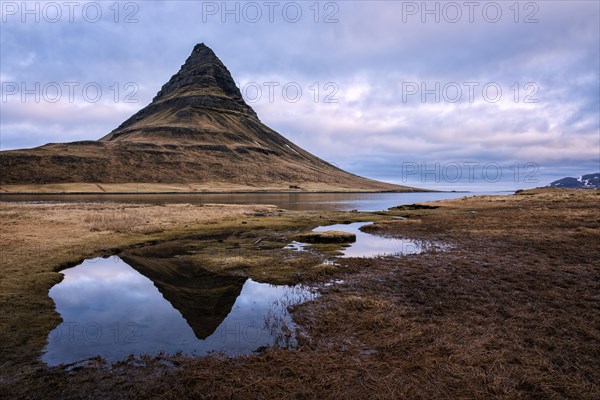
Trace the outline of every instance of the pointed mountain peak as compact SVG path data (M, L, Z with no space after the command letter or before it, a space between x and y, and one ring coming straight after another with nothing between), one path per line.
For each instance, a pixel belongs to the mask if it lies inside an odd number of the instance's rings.
M220 61L214 52L207 46L203 43L200 43L196 44L190 56L186 62L190 60L191 58L196 57L207 59L213 58L220 62Z
M226 97L238 103L243 101L241 93L235 83L229 71L221 61L211 49L203 43L200 43L195 46L191 54L178 72L162 87L153 100L154 101L160 101L166 98L171 98L175 95L208 95L218 97Z
M304 150L261 122L252 109L244 101L228 70L210 48L198 43L180 69L160 90L154 100L97 142L81 142L69 144L51 144L32 150L0 152L1 169L0 184L27 184L75 184L73 188L92 187L95 192L98 183L114 184L115 191L138 191L138 183L147 184L148 191L285 191L296 190L341 192L350 191L412 191L413 189L366 179L346 172Z
M172 137L174 132L183 129L196 132L231 132L237 130L225 116L232 116L240 122L247 119L260 123L254 110L244 101L240 91L227 68L210 48L203 43L195 45L192 52L180 69L161 89L150 104L124 122L116 129L101 139L103 141L149 139L148 133L152 132L152 141L179 140Z

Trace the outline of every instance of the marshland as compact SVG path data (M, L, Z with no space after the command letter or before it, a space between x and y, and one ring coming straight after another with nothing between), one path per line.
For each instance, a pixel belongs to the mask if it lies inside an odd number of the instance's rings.
M267 205L165 204L160 205L106 202L38 203L0 203L0 216L2 224L1 347L3 395L12 398L50 397L161 398L201 397L210 398L316 398L430 398L597 398L600 394L600 270L600 198L598 190L534 189L512 195L464 197L429 203L429 207L404 205L374 212L336 211L294 211ZM227 286L248 282L272 285L303 285L313 294L285 306L294 335L294 345L272 343L235 355L219 352L197 355L169 351L137 354L115 360L97 356L52 366L44 362L52 331L65 322L48 292L61 284L65 272L87 260L117 256L127 260L189 318L207 311L200 306L187 311L184 292L198 272L226 278ZM365 257L340 256L351 244L316 244L302 252L285 247L318 226L341 226L362 221L360 231L371 236L444 244L424 251ZM215 326L222 317L213 313L209 318Z

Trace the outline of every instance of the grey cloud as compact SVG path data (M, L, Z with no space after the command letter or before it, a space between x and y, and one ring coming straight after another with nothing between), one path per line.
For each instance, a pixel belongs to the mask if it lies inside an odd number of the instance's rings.
M308 3L303 3L304 19L295 25L278 18L272 25L263 18L259 23L221 23L218 17L202 21L202 2L139 2L138 23L116 24L107 19L93 25L80 20L74 23L2 23L2 77L30 83L58 81L97 82L105 89L114 82L139 84L138 108L142 108L181 65L196 42L204 42L211 46L236 78L298 80L305 87L312 82L336 81L340 87L340 104L334 105L302 101L294 106L283 101L253 104L262 120L302 146L328 160L373 177L385 177L402 160L444 161L455 158L508 163L516 157L544 165L545 173L562 175L561 169L585 173L598 164L600 88L600 57L599 6L597 2L539 2L538 24L515 24L507 8L511 3L502 3L505 14L499 23L491 24L479 19L474 23L423 23L414 18L402 23L402 2L339 2L338 24L313 23ZM2 149L34 146L49 142L97 138L114 128L133 111L122 104L107 103L81 108L64 103L62 107L45 104L49 112L17 102L2 103ZM539 84L539 103L529 108L516 105L469 104L464 97L459 104L402 102L401 89L404 81L427 82L497 82L504 87L531 82ZM369 89L352 98L352 94L361 84Z

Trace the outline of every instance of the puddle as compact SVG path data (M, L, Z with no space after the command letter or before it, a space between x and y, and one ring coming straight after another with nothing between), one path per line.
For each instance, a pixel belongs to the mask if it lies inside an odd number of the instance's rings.
M52 288L49 293L63 319L62 323L49 334L48 341L42 360L51 366L79 362L99 355L110 362L126 359L130 355L148 355L167 354L205 355L212 352L220 352L232 356L249 354L261 348L275 346L293 347L296 343L295 334L296 327L287 310L288 306L314 299L317 295L303 286L288 287L258 283L250 279L220 275L203 270L194 272L196 278L182 285L169 281L177 272L170 271L160 277L149 274L150 279L119 257L114 256L106 259L90 259L75 267L63 270L64 280Z
M356 241L340 251L343 253L342 257L372 257L380 255L386 255L399 254L403 255L412 254L416 254L428 251L433 248L440 249L446 248L444 245L419 241L419 242L407 239L389 238L377 235L372 235L361 231L359 228L365 225L371 224L371 222L358 222L349 224L338 224L318 227L313 231L322 232L332 230L348 232L356 234ZM293 242L285 248L303 251L308 244Z
M292 242L285 246L284 249L286 249L298 251L304 251L306 246L309 246L309 244L303 243L296 241L292 241Z
M340 285L345 283L345 280L334 280L327 282L323 284L323 287L330 287Z

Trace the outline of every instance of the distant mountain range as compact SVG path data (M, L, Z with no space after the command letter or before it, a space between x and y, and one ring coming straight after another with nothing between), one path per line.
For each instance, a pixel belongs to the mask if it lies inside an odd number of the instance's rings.
M577 178L571 177L567 177L557 180L553 182L548 185L550 187L578 189L600 189L600 173L594 173L581 176Z

